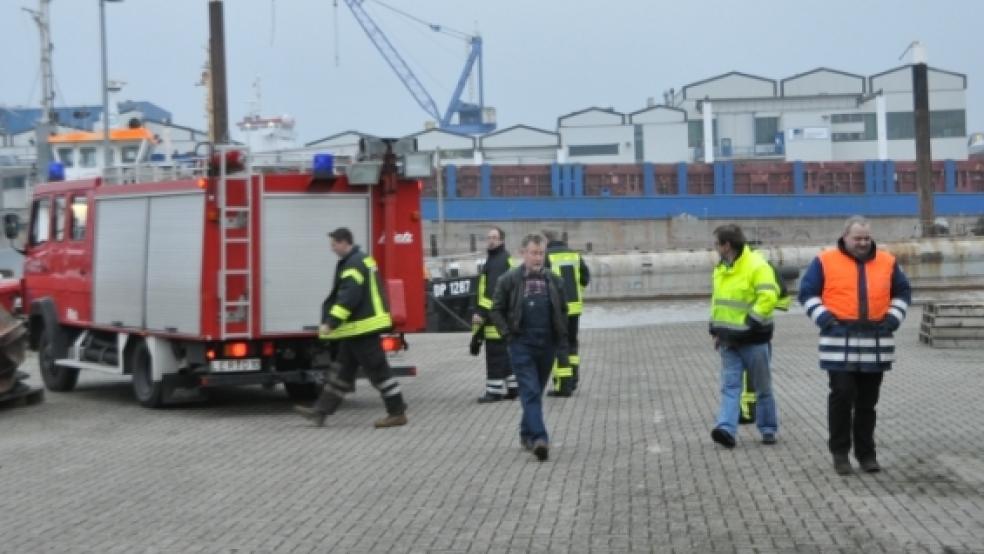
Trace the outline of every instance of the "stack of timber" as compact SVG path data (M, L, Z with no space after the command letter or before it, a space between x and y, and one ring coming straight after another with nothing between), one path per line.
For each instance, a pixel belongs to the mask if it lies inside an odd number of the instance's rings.
M984 303L929 303L924 310L920 331L920 341L933 347L944 348L979 348L984 347Z

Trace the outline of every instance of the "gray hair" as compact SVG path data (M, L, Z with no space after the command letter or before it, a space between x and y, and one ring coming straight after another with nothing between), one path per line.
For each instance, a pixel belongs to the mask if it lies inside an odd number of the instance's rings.
M525 248L531 243L538 245L543 245L543 239L540 235L534 234L528 234L522 239L521 244L522 247Z
M850 231L852 227L856 225L864 227L870 227L870 223L865 217L858 215L854 215L847 219L845 223L843 231L842 236L846 236Z

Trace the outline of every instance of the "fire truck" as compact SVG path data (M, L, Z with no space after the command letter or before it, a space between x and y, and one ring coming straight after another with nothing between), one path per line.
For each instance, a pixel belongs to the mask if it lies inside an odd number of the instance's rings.
M408 348L404 334L425 328L423 249L421 240L420 181L409 176L403 157L394 155L396 140L363 145L363 159L341 168L329 154L316 154L302 170L293 161L256 164L245 150L219 146L196 161L107 167L100 177L51 181L33 189L21 279L0 282L0 300L8 307L18 304L26 320L30 347L37 351L42 381L51 392L73 390L81 369L131 377L135 399L150 408L198 396L207 388L231 385L284 385L288 396L298 400L314 398L331 358L330 342L317 339L322 303L331 288L337 259L329 247L328 232L338 227L350 227L357 243L376 259L394 321L393 332L380 337L388 353ZM12 240L24 226L13 213L4 220L6 235ZM399 375L415 374L415 367L393 367Z

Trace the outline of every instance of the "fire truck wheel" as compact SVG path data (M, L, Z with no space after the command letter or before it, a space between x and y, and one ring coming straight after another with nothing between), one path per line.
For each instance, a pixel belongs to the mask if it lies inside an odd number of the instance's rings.
M149 349L145 342L141 341L136 345L131 353L130 364L134 394L139 403L143 406L149 408L160 408L163 404L163 383L153 381L152 362Z
M57 356L50 332L43 328L40 334L38 345L38 362L43 381L47 389L57 392L65 392L73 390L77 382L79 373L78 369L54 366Z
M288 396L292 401L299 402L306 402L315 400L319 396L320 389L318 385L314 383L284 383L285 390Z

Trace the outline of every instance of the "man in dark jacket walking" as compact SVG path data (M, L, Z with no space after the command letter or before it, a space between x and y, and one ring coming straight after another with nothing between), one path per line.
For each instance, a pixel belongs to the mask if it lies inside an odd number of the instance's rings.
M322 392L312 407L295 406L295 410L318 426L322 426L327 416L336 411L346 393L353 392L357 369L361 366L372 384L380 392L388 415L374 423L376 429L407 424L406 409L399 384L393 376L378 336L392 327L392 320L383 291L375 260L354 245L351 230L341 227L329 233L332 251L339 257L335 272L333 288L322 306L322 323L319 334L322 339L337 341L339 372L329 374Z
M505 233L498 227L491 227L487 234L487 258L479 275L475 311L472 318L473 333L470 352L476 356L483 340L485 344L486 362L486 382L484 394L478 398L478 403L487 403L516 398L518 394L518 387L516 379L512 373L507 346L488 316L493 304L493 295L499 278L511 268L513 263L504 244Z
M895 356L894 333L904 320L911 298L910 284L892 254L877 248L871 237L869 222L858 215L848 220L836 248L826 250L814 259L801 280L799 298L809 316L820 329L819 348L819 366L828 372L830 393L828 399L829 448L836 474L847 475L854 473L849 457L853 442L854 454L864 472L877 472L881 469L876 457L874 435L877 403L884 371L890 370Z
M583 291L590 281L590 272L581 254L569 248L566 242L554 231L546 230L542 232L547 240L545 265L556 275L560 277L564 285L564 290L568 311L568 339L570 347L569 359L570 365L566 367L558 362L553 369L553 388L546 394L550 396L570 397L577 388L579 378L580 356L578 337L579 320L583 310Z
M523 447L531 451L539 461L548 460L549 438L543 419L542 396L555 358L568 363L567 320L567 306L561 279L545 269L543 238L537 235L527 235L522 242L523 265L511 270L501 277L497 286L490 315L500 335L506 339L513 370L518 382L522 413L520 425L520 440Z

